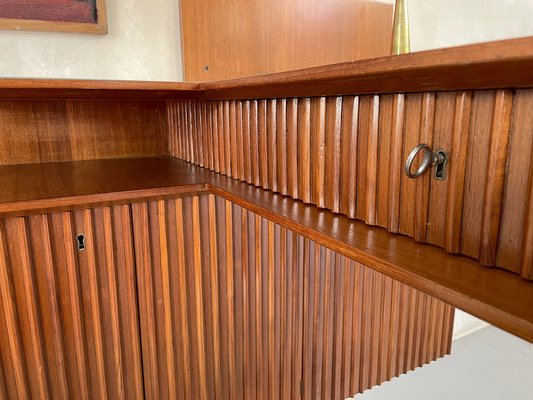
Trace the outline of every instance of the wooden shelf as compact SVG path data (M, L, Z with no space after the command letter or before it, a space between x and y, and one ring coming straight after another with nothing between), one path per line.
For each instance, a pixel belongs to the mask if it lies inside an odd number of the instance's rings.
M0 99L141 99L146 100L155 99L231 99L322 96L329 95L410 92L445 90L533 87L533 37L529 37L413 53L310 68L294 71L223 81L199 83L113 81L54 80L38 79L0 79Z
M470 258L452 255L434 246L421 244L405 236L392 234L381 228L370 227L358 221L237 181L172 158L134 158L124 159L0 166L0 216L9 216L121 202L132 202L141 199L204 191L219 195L252 211L378 271L481 318L533 343L533 283L502 270L486 268Z
M116 100L120 99L139 100L188 99L199 97L199 85L195 83L171 82L118 81L78 80L50 79L8 79L0 79L0 99L63 99L109 99Z
M206 178L200 173L193 174L186 163L163 157L161 158L142 158L23 164L0 166L0 216L8 216L40 212L62 208L70 209L79 206L95 205L118 201L141 199L158 195L198 192L206 189Z

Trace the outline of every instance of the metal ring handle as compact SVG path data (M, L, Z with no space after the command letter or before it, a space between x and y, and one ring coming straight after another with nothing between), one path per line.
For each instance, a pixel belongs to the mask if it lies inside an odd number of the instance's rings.
M414 148L410 153L406 161L405 167L405 171L408 177L414 179L421 175L427 168L431 166L433 160L433 156L431 148L428 144L420 144ZM413 174L411 171L412 164L418 153L424 149L424 157L422 162L418 169Z

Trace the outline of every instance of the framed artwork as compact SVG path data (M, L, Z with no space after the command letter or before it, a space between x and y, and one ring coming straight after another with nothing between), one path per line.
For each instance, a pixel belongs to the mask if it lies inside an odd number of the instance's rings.
M107 34L107 21L105 0L0 0L0 29L21 30L30 30L103 34Z

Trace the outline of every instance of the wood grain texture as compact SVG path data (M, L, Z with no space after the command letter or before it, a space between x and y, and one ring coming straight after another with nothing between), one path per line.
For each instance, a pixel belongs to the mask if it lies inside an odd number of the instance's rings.
M275 1L268 2L256 1L243 1L224 4L210 0L194 1L182 0L180 6L185 80L201 82L264 74L389 55L391 46L393 5L377 1L357 1L335 0L325 4L317 1L310 3Z
M300 234L389 276L479 317L528 340L533 340L533 311L530 306L533 296L533 288L528 281L501 269L485 268L477 261L470 258L455 256L435 246L423 245L404 235L394 235L379 227L372 227L360 221L283 196L175 159L143 159L86 161L0 167L3 187L9 188L24 180L25 190L1 193L0 212L1 217L20 215L37 214L44 212L137 202L150 198L160 199L196 193L215 193ZM72 171L83 171L87 185L73 185ZM42 186L42 176L54 176L57 181L54 185ZM530 243L527 239L528 233L524 230L525 244ZM524 252L531 251L530 247L524 245ZM125 191L124 182L128 183ZM136 177L135 183L130 179Z
M391 279L229 201L217 196L206 194L132 204L136 250L141 264L139 278L141 310L158 309L153 315L141 311L141 335L152 340L143 342L144 368L147 398L152 398L155 392L165 398L173 389L178 398L270 398L300 398L300 381L303 381L304 398L342 399L449 353L452 308L402 284L394 283L405 297L395 301L391 293L393 283ZM435 327L428 330L409 322L409 314L421 309L419 316ZM381 329L378 321L392 313L397 308L397 316ZM344 330L357 324L367 327L359 335ZM392 336L399 342L413 343L404 349L390 345ZM338 380L344 364L344 378L358 385L342 385ZM156 353L159 358L158 363L166 367L157 370L150 355ZM379 299L389 293L388 302ZM347 351L354 346L361 351ZM391 358L402 362L390 363ZM167 335L169 329L176 334Z
M256 174L247 174L242 163L233 163L231 172L217 167L215 162L204 166L211 170L366 222L443 248L452 253L470 256L489 266L498 266L520 273L523 247L529 242L521 240L525 213L527 181L532 174L528 163L530 152L527 137L522 147L516 144L530 129L529 113L525 108L533 106L530 90L499 90L493 91L412 93L395 95L353 96L260 100L256 117L246 106L229 108L242 110L238 113L231 112L228 117L238 122L227 126L231 132L219 137L219 147L224 148L228 143L220 144L228 136L235 154L251 154L251 168ZM190 154L194 151L181 136L194 137L204 135L201 126L180 119L180 113L205 107L203 102L169 102L169 151L174 156L202 166ZM438 181L432 177L433 170L414 180L407 177L402 169L410 150L420 143L429 143L434 150L443 149L449 153L446 181ZM250 121L257 117L257 150L253 141L235 140L242 132L231 131L248 124L253 135L255 125ZM224 112L221 102L207 102L212 107ZM525 169L516 169L520 159L527 164ZM286 122L291 120L293 138ZM217 151L207 157L216 161ZM516 206L519 214L512 213ZM284 151L290 145L291 152ZM201 149L209 153L211 148Z
M161 199L196 193L214 193L315 241L361 263L500 327L528 340L533 340L533 311L530 306L533 299L533 288L530 283L516 275L500 269L486 268L474 259L453 255L435 246L423 245L404 235L394 235L379 227L372 227L360 221L283 196L175 159L144 159L85 161L0 167L3 187L10 188L23 181L25 190L1 193L0 212L3 218L7 216L40 214L46 212L135 202L153 198ZM72 171L83 171L87 185L73 185ZM42 185L43 177L55 177L57 183L48 186ZM530 243L527 238L532 231L524 229L525 244ZM532 249L524 245L524 264L528 259L526 253ZM525 214L529 204L521 209ZM530 195L528 186L524 195ZM130 179L136 177L135 183Z
M2 304L1 352L0 361L6 378L4 395L10 398L56 398L60 399L81 398L144 398L141 377L141 365L133 250L130 215L124 205L70 213L66 212L5 219L1 221L0 272L2 276L1 298ZM86 249L80 252L75 248L76 234L86 235Z
M2 127L0 146L0 165L60 161L116 158L136 156L150 156L165 155L167 151L167 122L165 104L160 102L107 102L61 101L0 101L0 123Z

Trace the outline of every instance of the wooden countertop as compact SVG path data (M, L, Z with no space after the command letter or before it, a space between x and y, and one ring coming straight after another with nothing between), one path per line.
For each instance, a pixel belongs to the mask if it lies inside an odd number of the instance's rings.
M492 42L350 62L266 75L222 81L201 83L66 80L28 79L0 79L0 99L141 99L145 100L170 99L199 99L203 100L317 96L351 94L390 93L447 90L533 87L533 37Z
M172 158L133 158L122 159L0 166L0 216L10 216L125 202L133 202L152 197L163 197L186 193L209 192L223 197L357 261L483 319L533 343L533 283L505 271L484 267L472 259L452 255L437 247L418 243L408 237L392 234L381 228L368 226L361 222L243 183Z

